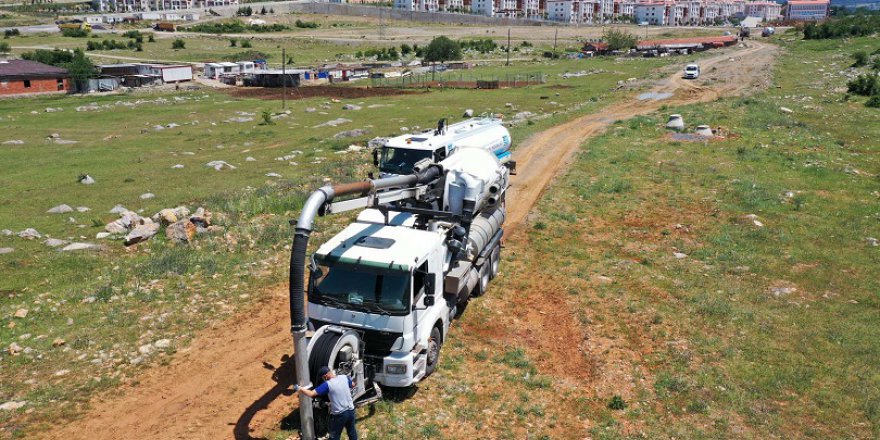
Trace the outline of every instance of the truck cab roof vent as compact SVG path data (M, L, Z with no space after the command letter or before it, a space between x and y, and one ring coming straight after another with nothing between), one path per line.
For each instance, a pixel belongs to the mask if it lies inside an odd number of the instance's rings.
M356 240L355 245L369 248L378 249L388 249L395 243L395 239L368 236L364 236Z

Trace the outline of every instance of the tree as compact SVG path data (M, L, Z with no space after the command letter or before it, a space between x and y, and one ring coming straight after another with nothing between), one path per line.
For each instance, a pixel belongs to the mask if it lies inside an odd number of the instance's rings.
M636 36L628 32L612 28L606 32L603 38L608 45L608 49L612 51L621 50L627 50L636 47L638 41Z
M425 49L423 61L433 63L440 62L440 63L448 61L461 59L462 53L460 45L456 42L444 36L440 36L433 39Z
M181 39L175 39L172 44L172 49L185 49L185 42Z
M0 53L7 53L11 52L11 46L6 42L0 42Z
M252 45L250 41L248 40L243 40L241 43L241 47L244 48L252 48Z
M267 13L267 11L264 5L261 9L260 14L261 15L266 15Z
M69 62L61 63L59 67L67 69L75 89L83 92L87 90L88 79L92 77L96 71L94 64L86 56L81 48L75 49Z
M405 43L401 45L400 49L400 53L405 56L409 55L412 51L412 47Z
M237 40L233 38L231 39L230 40L230 47L236 47L237 45Z

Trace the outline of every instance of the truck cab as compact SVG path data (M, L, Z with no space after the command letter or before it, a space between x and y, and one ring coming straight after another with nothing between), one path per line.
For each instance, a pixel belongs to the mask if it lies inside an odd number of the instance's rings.
M358 220L321 246L312 257L308 299L309 327L316 332L328 324L358 330L365 346L364 361L373 367L373 380L387 387L409 387L433 372L439 356L440 346L455 312L455 302L444 299L442 290L444 269L451 259L445 240L447 232L441 227L430 230L414 229L415 219L411 214L390 212L387 223L384 214L374 209L367 209L358 216Z
M436 129L428 130L418 133L406 134L387 139L383 139L380 146L373 150L374 165L378 167L380 177L411 174L415 164L426 159L439 163L463 147L473 147L485 149L493 153L503 163L507 163L511 168L516 165L511 161L510 147L511 141L509 132L501 123L501 119L484 117L485 118L472 118L447 126L445 120L439 121Z

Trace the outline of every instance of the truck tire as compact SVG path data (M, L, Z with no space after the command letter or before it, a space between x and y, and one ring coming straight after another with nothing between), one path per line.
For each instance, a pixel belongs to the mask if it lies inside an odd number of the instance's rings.
M490 279L494 279L497 275L499 271L500 265L500 257L501 247L499 243L495 248L491 254L491 259L489 263L490 267Z
M472 296L478 297L481 296L487 292L489 283L491 279L491 271L492 261L491 257L486 259L482 266L479 270L479 280L472 293Z
M428 343L427 354L425 377L427 377L434 373L439 362L440 351L442 347L442 339L440 329L435 326L432 330Z

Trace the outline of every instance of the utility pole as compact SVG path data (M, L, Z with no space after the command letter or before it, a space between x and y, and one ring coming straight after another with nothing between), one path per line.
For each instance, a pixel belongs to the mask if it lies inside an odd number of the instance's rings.
M286 110L286 85L287 81L286 72L286 60L287 62L286 54L286 49L282 47L282 82L283 86L282 101L282 110Z
M556 52L557 46L558 28L557 26L555 29L553 51L554 55Z
M507 57L506 66L510 66L510 61L511 41L511 30L512 29L508 28L507 49Z

